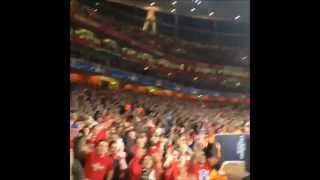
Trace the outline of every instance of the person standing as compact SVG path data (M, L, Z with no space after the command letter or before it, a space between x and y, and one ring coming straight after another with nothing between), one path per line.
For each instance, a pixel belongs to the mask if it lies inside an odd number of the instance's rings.
M85 144L85 140L81 140L84 142L81 142L81 146L80 146L82 150L86 155L85 160L85 180L105 180L103 179L111 180L111 179L113 175L113 157L111 156L112 152L112 148L109 149L109 145L107 141L103 140L97 143L93 148L91 144ZM112 146L112 143L109 144Z
M147 14L143 27L142 31L147 31L147 30L151 25L152 30L152 34L156 34L156 12L159 11L159 7L156 6L155 3L151 3L150 5L144 8L147 12Z

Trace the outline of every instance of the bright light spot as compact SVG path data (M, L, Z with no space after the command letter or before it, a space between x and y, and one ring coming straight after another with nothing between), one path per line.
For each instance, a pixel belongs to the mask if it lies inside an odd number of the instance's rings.
M196 0L194 2L196 3L200 0Z
M203 2L201 1L200 1L196 4L199 5Z
M235 84L237 87L241 85L241 84L242 83L238 82Z
M154 88L153 88L151 88L149 92L151 93L156 91L155 90Z
M198 80L198 77L194 77L193 80Z
M171 3L173 4L171 5L176 5L177 3L177 1L175 1Z
M239 15L235 17L235 20L238 20L240 17L240 15Z
M98 1L95 5L97 6L101 4L99 3Z
M169 12L173 13L177 10L175 9L173 9Z
M149 4L151 5L152 6L153 6L157 3L153 2Z
M98 10L99 9L95 9L94 12L97 12Z
M240 59L243 60L244 60L248 58L248 56L245 56Z
M172 75L171 71L169 74L168 72L168 76L171 76Z
M214 15L214 12L210 12L209 15L210 16Z
M144 70L148 70L150 68L148 66L144 68Z
M196 10L196 9L197 8L193 8L189 10L192 12Z

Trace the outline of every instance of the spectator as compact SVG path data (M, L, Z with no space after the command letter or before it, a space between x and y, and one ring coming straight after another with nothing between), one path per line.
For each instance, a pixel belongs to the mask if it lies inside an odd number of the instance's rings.
M156 34L156 12L159 11L159 7L155 6L155 3L151 3L150 6L148 6L144 8L147 12L147 14L144 25L143 26L143 31L145 31L149 28L150 24L152 28L152 33L155 34Z
M85 160L85 174L86 180L104 180L105 177L107 180L111 180L113 175L113 170L112 172L113 164L113 160L112 153L108 153L108 142L104 140L102 140L96 144L96 148L91 145L83 143L81 147L83 151L84 151L86 155ZM113 149L112 142L111 145L111 150Z
M72 88L71 98L74 103L74 108L70 114L70 158L71 179L80 179L84 177L88 180L100 180L104 179L115 180L138 180L145 179L168 180L195 180L203 178L211 180L224 180L228 178L219 173L219 166L222 152L220 145L215 139L216 133L236 133L234 129L245 129L249 127L248 113L247 109L239 108L217 107L213 109L206 106L196 111L193 108L202 105L195 102L188 102L183 100L171 101L163 97L144 95L138 95L124 92L118 93L104 89L80 88ZM152 113L139 114L134 111L121 114L118 105L124 105L129 103L133 106L152 110ZM97 116L90 116L98 113L96 111L102 112ZM102 106L105 108L91 108Z

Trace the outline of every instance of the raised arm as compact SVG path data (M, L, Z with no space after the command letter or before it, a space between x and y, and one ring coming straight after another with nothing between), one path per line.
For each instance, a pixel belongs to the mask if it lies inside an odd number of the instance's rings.
M86 154L87 154L93 151L93 147L92 145L87 143L87 141L89 138L89 136L85 135L84 137L80 139L79 145L80 151L85 153Z

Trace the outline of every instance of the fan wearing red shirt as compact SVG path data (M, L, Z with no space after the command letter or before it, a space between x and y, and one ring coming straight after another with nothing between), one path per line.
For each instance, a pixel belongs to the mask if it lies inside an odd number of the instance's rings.
M114 121L114 119L110 118L109 119L106 115L105 121L101 123L95 127L94 126L93 130L90 140L89 138L89 143L96 145L96 143L107 138L108 136L108 130L111 126Z
M129 174L130 180L140 180L141 176L141 168L142 170L140 162L142 157L143 157L145 153L145 149L141 148L137 148L135 154L135 155L131 161L130 160L129 167Z
M86 180L105 180L107 176L107 180L111 180L113 174L112 170L113 166L113 157L109 155L108 151L109 147L108 146L108 142L104 140L103 140L99 142L98 142L95 148L91 145L85 144L81 144L81 149L86 153L85 162L85 168L84 166Z
M198 180L209 180L210 174L211 169L209 164L208 163L204 153L200 153L197 158L197 162L195 164L191 164L190 173Z
M168 154L165 161L164 166L166 168L164 178L164 180L176 180L179 174L178 161L177 156L179 155L177 151L176 151L171 154Z
M129 151L129 153L136 154L137 150L140 149L144 149L144 148L146 144L147 138L146 139L145 134L141 134L136 138L136 142Z

